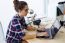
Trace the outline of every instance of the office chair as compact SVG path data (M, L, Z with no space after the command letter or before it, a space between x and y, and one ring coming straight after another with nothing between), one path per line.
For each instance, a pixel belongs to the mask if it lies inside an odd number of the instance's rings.
M0 43L6 43L3 30L1 22L0 23Z

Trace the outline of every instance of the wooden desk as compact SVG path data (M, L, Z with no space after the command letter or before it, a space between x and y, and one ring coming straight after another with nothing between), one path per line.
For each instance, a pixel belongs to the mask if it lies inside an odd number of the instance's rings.
M34 38L35 39L26 40L30 43L65 43L65 28L63 27L61 27L61 28L57 34L56 35L54 39L43 39L45 38L40 39Z

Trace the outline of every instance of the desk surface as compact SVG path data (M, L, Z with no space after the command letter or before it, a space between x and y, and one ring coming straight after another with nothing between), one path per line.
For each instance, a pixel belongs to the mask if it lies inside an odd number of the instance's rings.
M61 27L61 28L57 34L54 39L36 39L38 38L27 40L29 43L65 43L65 28L63 27Z

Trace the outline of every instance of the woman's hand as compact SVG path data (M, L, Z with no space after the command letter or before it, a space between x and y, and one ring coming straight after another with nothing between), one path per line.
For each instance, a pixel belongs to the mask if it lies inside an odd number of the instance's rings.
M24 38L23 36L22 39L27 40L31 39L36 38L36 31L32 31L28 30L25 34Z
M25 40L22 40L22 43L29 43Z
M33 26L29 26L28 25L27 30L31 31L35 30Z

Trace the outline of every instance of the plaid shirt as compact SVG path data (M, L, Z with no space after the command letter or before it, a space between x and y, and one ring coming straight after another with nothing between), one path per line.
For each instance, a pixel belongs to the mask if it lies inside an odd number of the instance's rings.
M27 28L27 25L26 25L24 17L21 17L17 15L16 16L15 15L11 21L10 21L7 32L6 36L7 42L8 43L20 43L20 39L21 41L23 36L24 37L25 36L25 32L23 30Z

